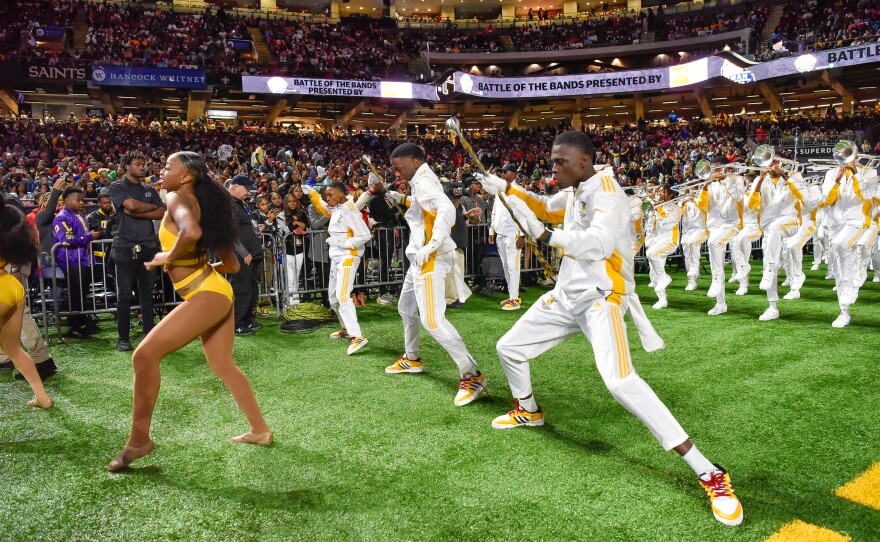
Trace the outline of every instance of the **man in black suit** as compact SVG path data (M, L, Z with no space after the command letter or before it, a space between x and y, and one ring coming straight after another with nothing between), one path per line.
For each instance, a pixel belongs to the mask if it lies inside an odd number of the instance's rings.
M235 201L236 221L239 233L239 243L235 250L240 262L240 272L228 276L233 289L234 295L235 335L250 335L263 326L255 320L253 312L257 305L259 290L258 279L263 258L263 249L260 239L256 234L251 216L252 212L245 200L255 186L250 176L240 174L234 177L230 184L229 191Z

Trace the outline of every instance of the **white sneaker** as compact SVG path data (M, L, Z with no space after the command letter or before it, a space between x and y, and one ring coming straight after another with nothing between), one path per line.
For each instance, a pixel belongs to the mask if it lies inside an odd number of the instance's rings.
M660 299L653 305L653 309L658 309L656 310L662 309L667 307L668 305L667 299L665 297Z
M736 276L738 281L741 282L745 279L747 279L753 267L749 264L746 264L740 268Z
M848 314L841 313L835 320L832 324L832 327L837 328L841 328L845 327L850 323L851 319L850 315Z
M358 351L362 348L368 343L368 339L363 336L358 337L353 337L350 341L350 343L347 349L347 355L352 355Z
M760 321L767 321L777 319L779 318L780 314L777 308L772 307L768 307L764 312L759 318Z
M693 291L697 289L697 284L696 279L689 279L687 286L683 289L686 291Z
M798 299L801 297L800 292L799 290L790 290L783 298L783 299L788 300L793 300Z
M748 286L746 285L742 285L744 286L741 286L736 290L735 295L739 296L743 296L747 294L748 292Z
M769 290L772 285L773 281L777 280L775 273L768 271L764 271L761 282L760 281L759 288L764 291Z
M795 276L791 283L791 289L796 290L800 290L804 283L806 279L806 275L803 273L798 274L800 275Z
M665 275L659 279L656 285L656 289L660 290L664 290L670 285L672 281L672 277L668 275Z
M656 283L654 280L651 280L649 283L648 287L653 288L655 287Z
M730 278L727 282L731 284L738 282L739 280L736 273L733 273Z
M880 274L875 274L874 279L873 277L873 282L876 283L880 283Z
M834 280L834 278L833 274L829 273L825 275L825 280Z
M717 303L713 308L708 311L708 314L713 316L725 313L728 311L726 304Z
M724 285L724 280L718 281L713 281L707 293L707 297L715 298L723 291Z
M716 520L728 526L739 526L743 521L744 517L743 508L732 487L730 477L726 470L716 464L715 469L700 476L699 481L709 496L713 514Z
M818 271L820 268L820 264L816 263L815 263L811 266L811 270L814 271Z
M789 277L787 275L785 279L782 283L781 286L782 287L786 287L791 285L791 281Z

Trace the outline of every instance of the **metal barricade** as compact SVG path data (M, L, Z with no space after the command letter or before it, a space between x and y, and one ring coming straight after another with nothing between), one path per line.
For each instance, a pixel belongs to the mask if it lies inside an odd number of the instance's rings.
M73 325L78 325L99 315L106 314L115 314L117 310L117 299L116 272L112 256L112 240L93 240L89 246L89 265L68 267L64 264L60 265L57 259L57 249L64 244L58 243L52 246L51 266L43 269L43 281L51 286L47 303L50 303L54 314L51 323L46 318L47 336L50 323L55 326L57 339L61 341L62 334L61 325L62 318L67 318L69 327L73 317ZM175 291L167 274L159 272L153 291L153 308L161 311L177 305L182 301ZM140 310L140 303L132 303L131 310Z

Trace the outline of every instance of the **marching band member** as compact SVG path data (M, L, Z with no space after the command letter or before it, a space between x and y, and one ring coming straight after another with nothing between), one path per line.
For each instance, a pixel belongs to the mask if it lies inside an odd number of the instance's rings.
M456 407L472 403L485 390L486 380L456 329L445 318L445 274L452 272L452 261L455 244L450 236L455 217L455 210L442 188L438 178L425 161L425 151L415 143L403 143L390 154L394 174L408 182L411 189L411 198L390 190L387 195L408 208L405 217L410 229L410 240L405 252L411 263L404 280L397 309L404 323L405 353L384 370L391 374L423 372L424 365L419 356L419 321L454 360L460 372L459 388L454 400Z
M803 271L803 248L810 239L814 237L816 229L815 222L822 199L821 189L815 185L802 186L801 192L803 196L800 212L802 223L796 234L785 240L783 252L783 265L787 270L787 276L792 277L789 284L790 290L783 298L787 300L800 299L800 289L806 277Z
M673 280L666 272L665 267L667 257L676 251L680 238L679 226L681 217L681 209L678 204L670 201L674 195L670 185L664 185L659 190L659 203L654 209L649 220L649 224L646 251L650 266L650 278L659 300L652 307L659 310L668 306L667 300L666 289Z
M645 214L643 210L643 198L634 195L629 197L631 207L629 227L632 244L632 253L634 258L645 244L644 222Z
M863 194L862 190L863 184L871 191L877 182L864 183L859 179L872 179L876 177L876 170L867 170L863 173L857 173L853 166L839 166L828 170L824 180L822 191L829 221L832 255L835 261L834 272L840 314L831 325L836 328L842 328L850 323L849 306L857 301L858 289L856 282L855 245L871 224L870 216L873 194Z
M371 240L371 233L362 216L360 210L369 198L369 193L365 192L359 199L360 209L347 195L347 188L343 183L336 181L330 183L324 191L324 200L311 186L302 185L303 192L309 196L317 211L330 219L327 229L329 235L327 239L331 264L328 286L328 296L330 300L330 307L336 314L342 328L329 336L335 339L350 339L346 355L352 355L365 346L368 342L367 338L362 334L351 293L359 265L364 252L364 245Z
M746 195L749 207L760 212L760 225L764 233L763 245L764 269L762 279L759 287L767 292L768 307L758 320L765 321L779 318L777 282L784 240L796 234L800 224L799 206L802 196L799 190L785 175L779 164L778 159L774 159L768 170L761 172Z
M702 244L709 236L709 232L707 228L707 219L705 210L696 203L694 193L692 192L681 202L682 228L682 234L681 243L688 282L685 291L692 291L697 289L697 282L700 277L700 251Z
M878 233L880 233L880 198L876 195L870 198L871 208L869 215L871 219L866 230L856 244L856 255L857 267L856 284L859 289L867 279L869 265L873 265L874 273L874 282L880 282L880 254L878 254L876 249L878 244ZM873 191L876 191L876 186Z
M818 271L823 260L828 264L830 259L829 241L827 236L826 215L825 205L821 201L815 212L815 222L816 230L813 237L813 262L811 266L811 270Z
M750 261L754 242L762 237L763 233L760 223L761 212L749 207L744 198L742 208L742 226L731 242L731 260L736 263L735 279L739 284L736 295L741 296L748 294L749 280L749 274L752 268ZM748 179L742 178L738 189L745 191L749 183Z
M703 186L696 203L707 215L706 223L709 230L708 245L712 282L707 295L716 298L716 305L709 311L709 315L723 314L727 311L725 285L724 255L726 246L733 243L733 239L740 231L742 202L744 191L743 182L740 177L716 171L711 181Z
M509 295L508 299L502 302L502 310L508 311L517 310L521 307L521 300L519 294L520 275L522 252L525 242L518 227L505 206L500 202L497 197L493 205L488 241L491 244L496 244L501 261ZM507 201L520 223L524 220L522 213L523 203L515 198ZM516 178L516 166L511 164L502 169L502 177L512 183Z
M572 337L583 334L592 345L597 368L612 396L624 407L643 422L666 450L675 449L694 471L710 498L715 519L727 525L739 525L743 519L743 509L732 488L728 472L704 457L663 402L633 368L622 314L627 295L634 290L631 249L627 220L630 205L621 188L609 172L595 172L591 158L595 152L592 142L582 132L568 131L555 138L552 149L553 172L562 192L549 197L527 192L490 174L483 185L491 193L505 192L526 201L530 212L526 224L530 236L562 250L563 255L558 281L553 290L543 295L497 343L497 351L516 402L514 409L494 419L491 426L498 429L544 425L544 414L534 398L530 373L530 360ZM562 229L548 232L540 220L564 224Z

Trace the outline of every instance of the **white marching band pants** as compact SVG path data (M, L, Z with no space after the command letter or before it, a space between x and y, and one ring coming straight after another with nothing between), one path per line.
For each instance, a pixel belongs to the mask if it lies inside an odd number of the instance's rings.
M501 261L509 294L509 299L519 299L519 295L521 260L522 250L516 247L517 235L506 235L496 234L496 244Z
M667 451L686 441L688 435L648 384L637 375L632 365L626 334L626 326L622 317L623 308L613 302L597 296L584 312L573 313L562 292L557 288L543 295L498 342L496 347L514 398L525 398L532 394L529 361L574 336L584 334L592 345L596 366L605 384L615 399L630 412L642 421Z
M697 279L700 275L700 249L703 243L709 236L709 230L691 230L683 234L681 244L687 276L690 279Z
M731 257L734 270L736 269L736 260L733 256L733 251L734 238L739 232L739 228L733 225L709 230L708 249L711 273L713 285L720 283L720 292L716 297L717 303L722 304L726 303L724 258L726 245L731 244Z
M764 261L764 273L773 275L769 287L766 291L768 301L772 303L778 301L778 274L785 240L795 235L799 229L800 223L799 218L790 216L775 219L763 229L764 236L762 246Z
M858 295L858 287L856 283L856 277L857 273L856 244L868 228L863 223L855 222L847 222L830 229L829 233L832 256L834 260L834 274L839 304L842 309L847 307L855 302Z
M331 309L335 312L342 328L353 337L358 337L362 335L353 301L351 295L355 278L361 258L356 256L351 256L344 259L332 259L328 285L328 294Z
M419 266L411 265L404 280L398 304L398 310L404 324L405 351L407 359L414 360L419 359L419 345L420 325L424 327L454 360L461 374L476 373L476 362L469 352L458 332L445 317L445 276L452 271L453 252L435 255L433 270L422 274Z

